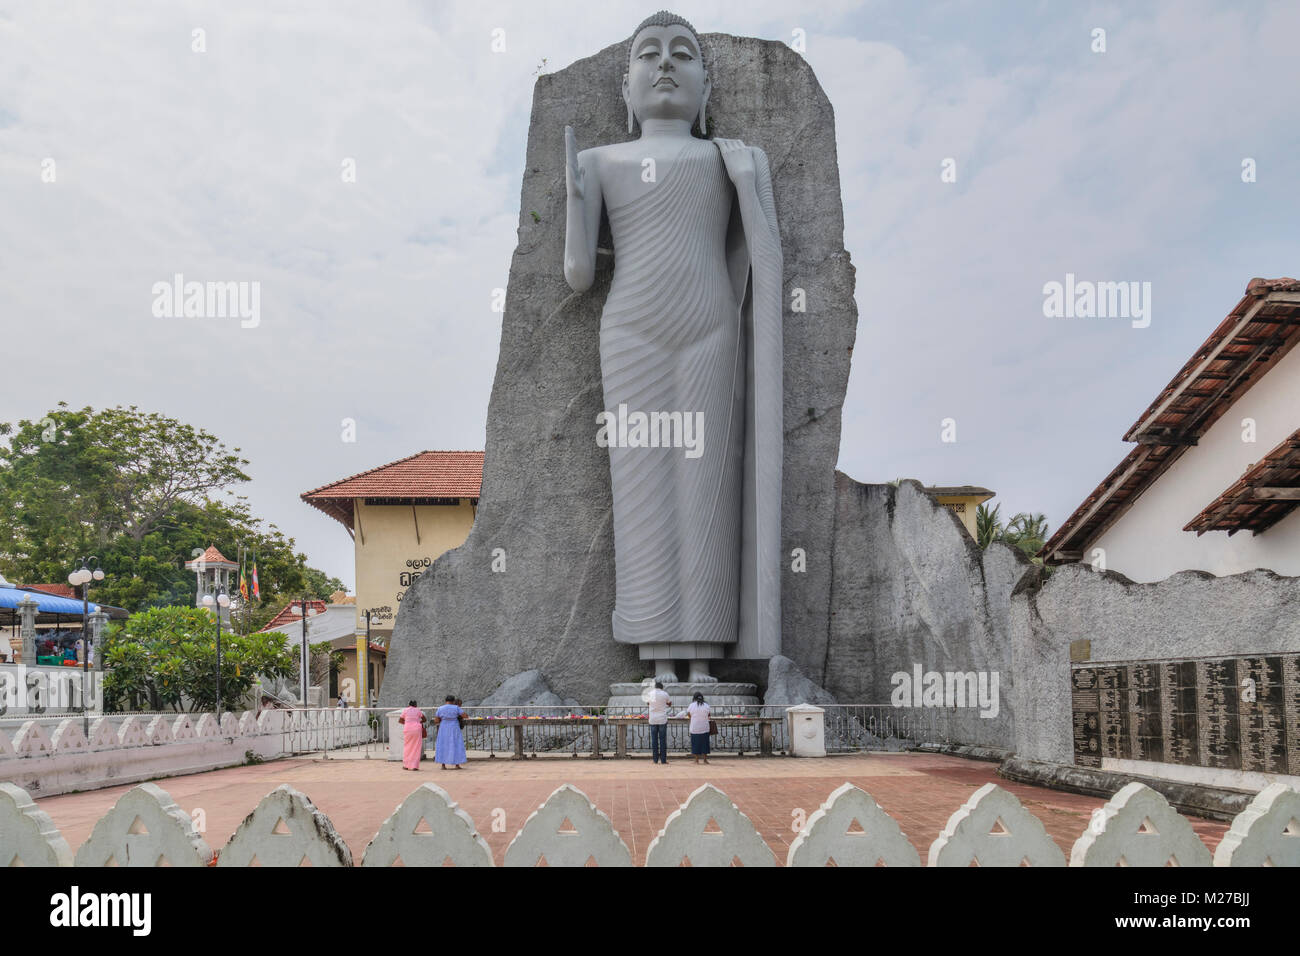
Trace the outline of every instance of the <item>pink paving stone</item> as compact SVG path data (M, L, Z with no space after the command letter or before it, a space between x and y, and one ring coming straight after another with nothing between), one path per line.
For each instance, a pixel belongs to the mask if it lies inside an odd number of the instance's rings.
M923 859L950 816L978 787L993 781L1016 795L1066 854L1104 800L1006 781L997 776L995 764L939 755L881 753L806 759L716 757L707 767L678 758L662 768L644 758L598 760L550 758L523 761L472 759L463 771L444 771L430 762L417 774L402 770L400 763L376 759L291 759L156 781L188 812L204 811L207 843L218 850L265 794L284 782L307 794L330 818L358 861L383 820L423 781L443 787L474 820L501 865L506 847L527 818L557 787L567 782L581 789L611 820L639 865L666 818L698 786L708 781L723 790L754 824L782 864L794 835L795 808L810 816L836 787L847 781L869 792L898 823ZM120 787L37 799L76 851L98 820L129 787ZM1227 824L1187 817L1211 852L1227 830ZM496 809L505 810L505 832L491 832Z

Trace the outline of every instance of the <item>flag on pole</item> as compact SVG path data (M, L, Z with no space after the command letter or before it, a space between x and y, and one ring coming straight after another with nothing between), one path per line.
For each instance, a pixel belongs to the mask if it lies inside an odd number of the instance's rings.
M249 593L248 583L245 571L245 565L242 559L241 553L241 560L239 586L239 592L244 601L248 601Z
M256 559L254 555L252 566L252 592L255 600L260 600L260 590L259 586Z

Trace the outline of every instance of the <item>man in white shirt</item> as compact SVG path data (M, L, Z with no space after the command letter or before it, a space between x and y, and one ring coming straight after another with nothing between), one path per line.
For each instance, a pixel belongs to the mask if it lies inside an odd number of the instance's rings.
M662 682L656 681L647 699L648 709L648 722L650 731L653 762L667 764L667 730L669 711L671 700L670 696L663 688Z

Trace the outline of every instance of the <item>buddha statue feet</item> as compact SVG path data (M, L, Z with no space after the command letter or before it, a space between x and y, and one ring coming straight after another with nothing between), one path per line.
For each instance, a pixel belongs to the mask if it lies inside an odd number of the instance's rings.
M709 662L706 660L696 660L690 662L689 673L689 683L694 684L703 684L718 683L718 679L709 673Z

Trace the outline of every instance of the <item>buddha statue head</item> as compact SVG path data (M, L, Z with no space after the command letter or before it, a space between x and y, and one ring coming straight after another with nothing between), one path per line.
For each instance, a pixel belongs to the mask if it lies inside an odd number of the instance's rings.
M662 10L644 21L637 28L632 37L628 70L623 77L622 92L628 111L628 132L634 132L634 121L644 124L647 119L684 120L688 126L697 120L701 134L706 132L705 109L712 85L705 67L703 46L695 29L683 17Z

